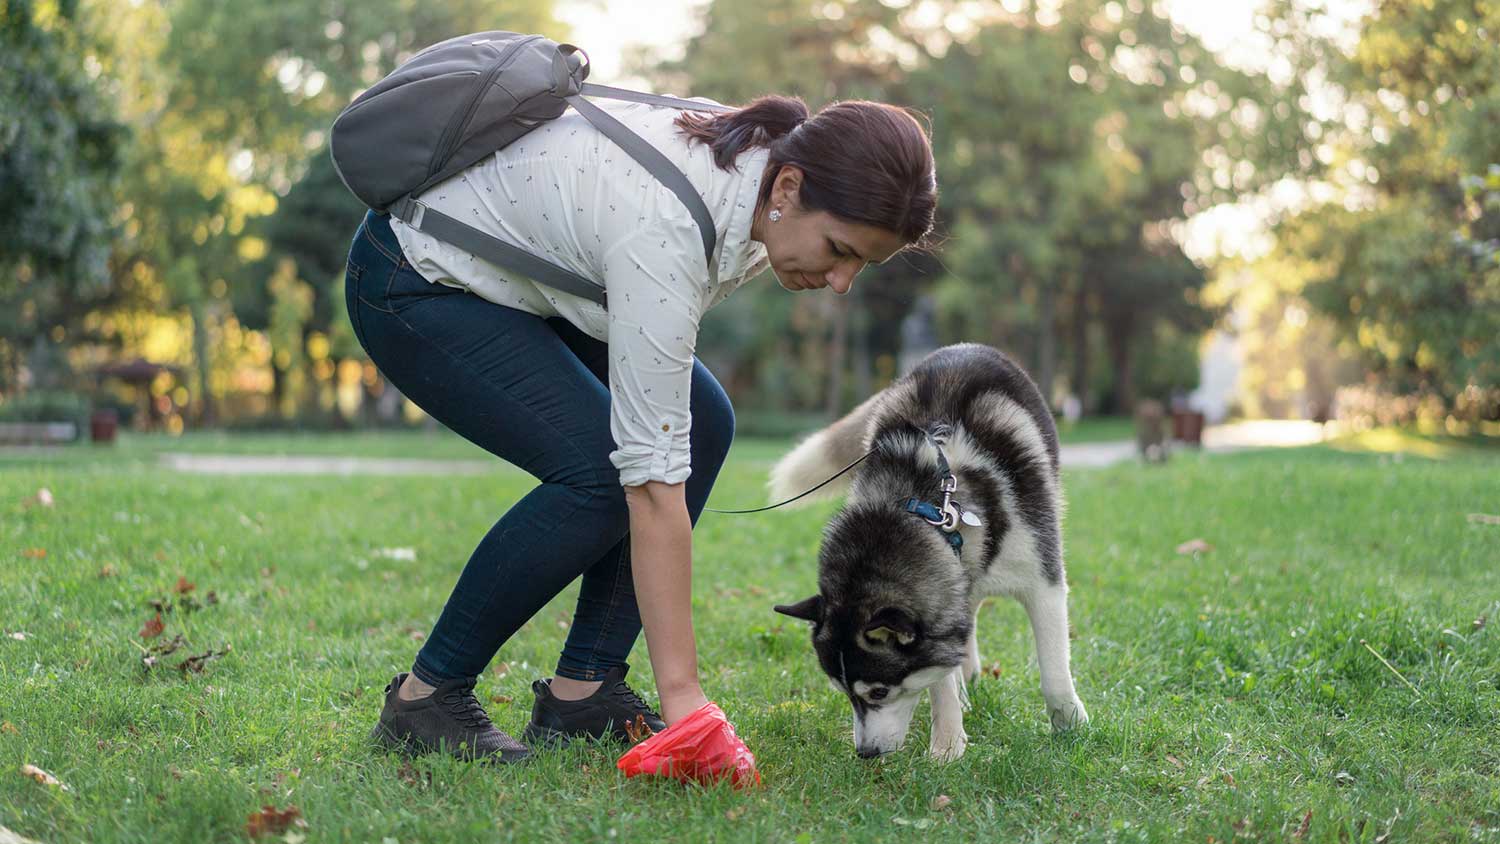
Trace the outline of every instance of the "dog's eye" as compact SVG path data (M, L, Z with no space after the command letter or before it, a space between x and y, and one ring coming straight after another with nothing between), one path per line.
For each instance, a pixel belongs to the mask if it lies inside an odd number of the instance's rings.
M889 690L887 687L877 687L870 690L867 696L872 700L881 700L887 697Z

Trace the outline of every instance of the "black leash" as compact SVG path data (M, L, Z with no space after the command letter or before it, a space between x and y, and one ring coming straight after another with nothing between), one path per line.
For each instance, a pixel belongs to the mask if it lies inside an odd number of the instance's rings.
M831 482L860 463L874 453L877 447L872 447L869 451L831 477L812 488L792 498L774 505L759 508L742 510L722 510L704 507L706 511L724 514L744 514L760 512L780 507L793 502L812 493Z

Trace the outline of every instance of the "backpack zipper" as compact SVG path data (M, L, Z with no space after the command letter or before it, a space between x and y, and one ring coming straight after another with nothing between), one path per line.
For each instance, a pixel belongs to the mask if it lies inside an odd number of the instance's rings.
M439 152L429 164L428 179L439 170L442 162L446 161L453 149L458 143L471 120L483 95L493 80L513 59L515 53L524 46L540 38L540 35L533 35L512 43L506 49L496 60L495 64L484 74L471 97L462 119L450 133L445 133L445 137L439 145Z

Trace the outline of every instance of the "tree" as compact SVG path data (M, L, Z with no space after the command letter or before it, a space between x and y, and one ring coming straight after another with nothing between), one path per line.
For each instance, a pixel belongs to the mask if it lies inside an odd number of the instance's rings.
M414 51L430 43L503 20L518 30L556 29L548 2L525 0L502 4L467 0L433 3L416 0L375 0L354 4L301 0L271 4L227 4L211 0L146 0L123 7L108 0L90 0L92 6L108 6L113 19L101 60L120 85L120 99L135 134L122 193L126 235L118 245L120 267L160 309L182 313L193 325L194 392L202 420L212 421L214 397L209 378L218 337L231 327L267 331L279 296L278 341L270 362L308 360L308 342L329 336L343 305L331 296L330 274L340 265L360 211L344 189L328 180L326 129L342 106ZM289 201L293 220L268 222ZM302 317L302 330L285 331L285 319ZM313 293L307 309L295 304L303 300L300 284ZM293 189L310 175L315 180L292 198Z
M109 301L116 292L108 268L114 209L109 197L120 168L124 133L104 94L96 65L88 61L89 34L74 3L7 0L0 2L0 242L6 245L0 253L0 395L15 391L23 356L30 356L32 375L45 383L58 344L77 331L86 309Z
M1272 260L1292 259L1306 267L1304 296L1365 353L1389 391L1429 390L1452 400L1471 388L1492 388L1500 379L1500 268L1491 245L1500 234L1500 205L1489 191L1500 186L1500 133L1494 132L1500 106L1500 48L1492 36L1500 27L1500 7L1471 0L1436 0L1432 2L1385 2L1360 23L1357 43L1348 51L1326 43L1299 56L1305 67L1326 74L1341 108L1317 150L1335 168L1328 202L1285 220L1277 229L1279 251ZM1298 2L1278 7L1283 18L1305 13Z

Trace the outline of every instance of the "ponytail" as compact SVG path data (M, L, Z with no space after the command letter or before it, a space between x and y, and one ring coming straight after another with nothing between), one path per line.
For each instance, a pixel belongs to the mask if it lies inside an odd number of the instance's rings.
M924 248L934 225L938 195L934 158L929 137L917 113L893 105L862 100L842 101L827 105L812 118L800 97L764 96L735 111L719 113L684 112L674 122L690 140L709 144L719 168L733 171L738 154L748 148L765 147L770 150L756 205L765 205L783 166L795 166L804 173L797 200L808 211L825 211L847 221L868 224L896 233L906 245Z
M736 111L719 113L697 112L684 112L673 122L690 140L708 144L713 152L716 165L725 170L732 170L739 153L754 147L770 147L774 141L786 135L809 118L809 110L801 98L772 95L761 97Z

